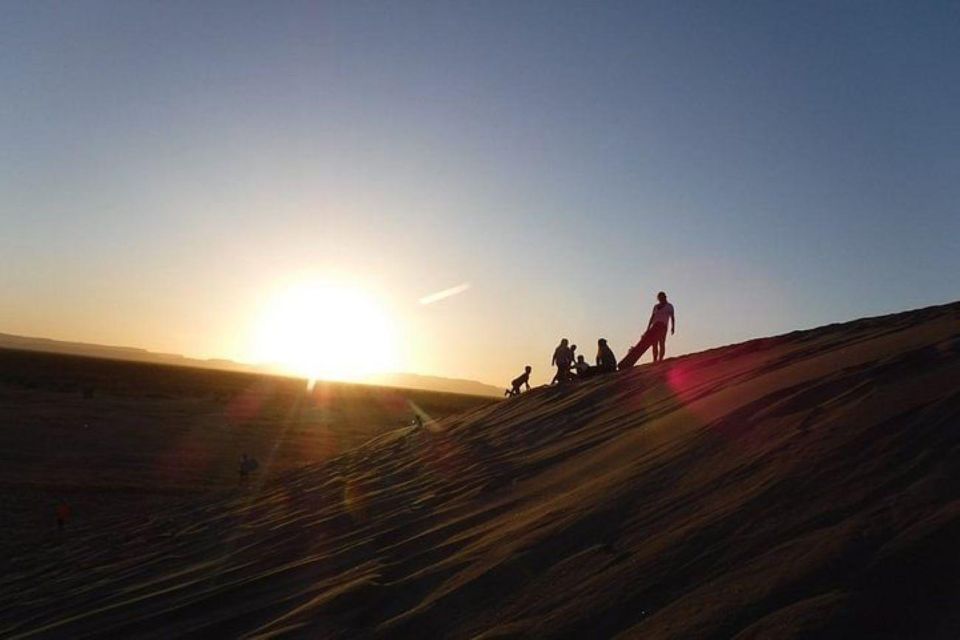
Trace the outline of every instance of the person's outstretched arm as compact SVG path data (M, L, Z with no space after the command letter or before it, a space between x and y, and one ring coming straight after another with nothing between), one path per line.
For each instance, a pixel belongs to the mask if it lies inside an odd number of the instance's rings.
M672 336L675 332L675 323L676 325L675 317L675 313L673 309L671 307L671 312L670 316L671 322L671 334Z
M653 312L652 312L649 320L648 323L647 329L651 329L649 328L652 327L654 320L655 315L655 311Z

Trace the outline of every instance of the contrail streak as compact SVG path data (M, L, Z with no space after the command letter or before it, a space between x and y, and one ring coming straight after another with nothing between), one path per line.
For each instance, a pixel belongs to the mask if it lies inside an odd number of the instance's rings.
M469 282L465 282L453 287L430 294L419 299L419 304L426 305L448 298L466 291L472 286Z

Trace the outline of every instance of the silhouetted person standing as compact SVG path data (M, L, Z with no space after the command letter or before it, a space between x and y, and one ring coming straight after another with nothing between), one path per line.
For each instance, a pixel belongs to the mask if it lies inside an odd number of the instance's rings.
M598 373L610 373L617 371L617 361L614 354L608 345L606 339L602 338L598 340L598 349L596 359L596 368Z
M660 362L665 357L665 343L668 324L672 324L671 333L675 333L675 314L673 305L668 302L666 294L662 291L658 293L658 302L654 307L646 330L637 344L630 348L617 367L623 372L635 365L651 345L654 350L654 362Z
M569 347L569 342L567 338L563 338L558 346L555 350L552 359L551 364L557 366L557 371L553 380L554 382L561 383L565 382L569 379L570 368L573 360L572 353Z
M575 376L576 370L577 348L577 344L571 344L570 347L569 367L566 373L566 380L572 380Z
M658 302L654 307L648 325L648 331L652 333L651 337L653 349L654 362L658 362L662 361L665 355L665 346L668 323L672 324L670 331L672 336L675 331L675 313L673 305L667 301L667 295L662 291L657 294Z

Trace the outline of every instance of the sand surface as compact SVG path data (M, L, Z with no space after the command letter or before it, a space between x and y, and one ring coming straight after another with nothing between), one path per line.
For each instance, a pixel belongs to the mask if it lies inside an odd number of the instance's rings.
M0 563L8 545L43 536L54 522L52 505L64 498L74 507L74 526L82 529L109 526L128 515L151 516L167 505L178 504L188 497L235 488L239 481L239 460L244 452L261 462L255 478L261 482L294 468L332 458L382 433L410 423L417 411L442 416L490 403L490 398L339 383L319 383L309 390L304 380L265 375L0 349L0 526Z
M548 388L437 420L427 430L397 429L325 462L294 469L244 493L199 498L106 528L70 532L60 539L24 542L9 553L0 584L0 637L367 637L908 638L960 638L960 303L769 338L676 359L566 388Z

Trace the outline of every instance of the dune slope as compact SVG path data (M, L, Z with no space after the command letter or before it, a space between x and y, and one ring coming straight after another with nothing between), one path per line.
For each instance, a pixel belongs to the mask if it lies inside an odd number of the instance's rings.
M393 431L329 462L290 472L278 481L224 498L193 501L146 521L132 520L120 529L69 533L59 544L25 545L15 551L0 579L0 636L279 637L634 637L650 638L953 637L960 635L960 402L960 303L767 338L675 359L567 388L547 388L428 424L429 431Z

